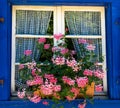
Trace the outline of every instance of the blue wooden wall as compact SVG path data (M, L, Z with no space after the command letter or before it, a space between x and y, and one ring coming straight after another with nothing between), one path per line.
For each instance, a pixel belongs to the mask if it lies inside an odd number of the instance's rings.
M107 55L107 59L108 79L108 100L95 100L95 101L94 105L90 106L92 105L88 104L87 108L99 108L103 107L103 108L107 107L112 108L119 108L120 104L120 46L120 0L0 0L0 18L4 17L4 22L0 22L0 80L4 80L4 84L0 84L0 108L29 108L27 107L34 108L32 107L41 108L45 108L39 104L35 105L29 102L25 101L14 100L10 100L10 94L11 68L11 49L12 51L11 44L11 35L12 27L11 23L12 23L11 19L12 15L11 13L12 9L11 7L14 5L81 5L100 6L105 6L106 12L106 37ZM76 105L74 104L78 103L77 101L72 103L71 104ZM67 103L66 105L70 105L70 103L69 104ZM69 106L69 108L73 108L71 107Z

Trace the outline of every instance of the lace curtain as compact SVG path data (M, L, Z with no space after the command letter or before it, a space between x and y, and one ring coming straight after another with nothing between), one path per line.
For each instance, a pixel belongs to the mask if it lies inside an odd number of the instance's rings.
M38 11L22 10L17 10L16 13L16 32L17 36L18 34L22 36L25 35L46 35L52 13L52 11ZM34 60L39 60L40 56L40 53L38 49L37 50L36 42L38 38L29 38L17 37L16 40L16 61L14 62L19 62L21 57L23 56L25 50L32 50L32 53L31 58ZM23 84L22 85L21 79L19 77L19 73L18 69L19 67L17 64L15 67L15 82L16 88L17 90L17 86L27 86Z
M27 35L45 35L47 32L47 30L49 23L51 15L52 12L50 11L39 11L23 10L17 10L16 13L16 34L22 35L26 34ZM40 55L40 53L37 49L36 47L36 43L37 39L35 38L24 38L18 37L20 38L16 38L16 62L20 62L19 61L21 57L24 53L25 52L23 51L28 49L33 51L32 54L32 59L38 60Z
M95 35L101 35L101 13L99 12L94 12L78 11L66 11L65 14L65 18L67 26L69 30L70 35L81 35L85 36L90 35L94 36ZM97 59L99 59L99 57L102 53L102 51L101 40L99 39L88 39L89 41L93 41L93 42L96 46L95 54L96 52L98 56ZM82 57L81 52L78 44L78 40L74 38L75 39L72 39L73 44L75 49L77 53L77 54L78 59L81 55Z

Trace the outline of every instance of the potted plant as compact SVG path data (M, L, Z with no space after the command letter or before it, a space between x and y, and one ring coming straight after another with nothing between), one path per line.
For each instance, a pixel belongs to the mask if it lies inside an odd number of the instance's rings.
M37 41L37 47L41 54L40 57L46 57L46 59L42 60L36 61L31 58L32 52L32 51L28 49L24 51L24 55L21 60L21 64L19 66L20 81L27 86L20 86L20 87L17 94L19 98L26 98L35 103L39 102L43 99L50 99L55 101L66 100L71 101L76 99L77 98L84 98L85 100L93 97L94 93L94 91L102 91L102 80L104 76L103 70L99 68L95 59L96 55L94 52L95 48L95 45L93 45L87 42L87 40L83 39L78 39L79 46L81 51L81 55L80 57L76 59L76 51L68 49L69 44L65 44L67 40L64 35L60 34L55 34L54 37L55 38L57 42L57 46L51 46L45 38L39 38ZM78 105L79 108L81 108L85 107L85 103ZM43 104L48 105L48 101L43 101ZM52 58L49 57L52 56Z

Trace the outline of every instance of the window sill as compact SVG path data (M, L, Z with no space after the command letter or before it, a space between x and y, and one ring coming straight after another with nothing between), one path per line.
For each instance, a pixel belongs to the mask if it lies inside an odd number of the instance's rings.
M19 108L51 108L53 103L51 100L46 100L49 102L49 106L47 107L46 106L41 103L43 102L41 102L37 104L35 104L27 100L21 100L17 98L12 98L8 101L0 101L0 108L17 108L15 107ZM104 99L94 99L94 103L92 104L88 102L87 101L87 105L86 108L94 108L92 107L97 108L107 108L105 107L114 108L118 108L116 107L120 105L120 100L116 100ZM78 104L84 101L81 99L77 99L76 100L69 102L67 101L63 102L62 102L58 105L63 105L64 107L65 108L77 108Z

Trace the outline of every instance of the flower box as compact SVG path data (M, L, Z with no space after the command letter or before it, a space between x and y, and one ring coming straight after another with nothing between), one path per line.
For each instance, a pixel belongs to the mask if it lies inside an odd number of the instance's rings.
M32 51L28 49L29 50L25 50L24 55L22 59L22 61L19 67L20 76L22 81L22 83L26 84L26 87L20 87L18 93L18 97L21 98L27 97L31 102L37 103L41 101L41 99L47 98L51 99L55 101L61 101L59 100L65 101L66 99L69 101L75 100L77 98L84 98L84 99L88 98L92 98L94 94L94 90L102 91L102 86L101 84L104 74L102 69L99 69L99 66L97 65L97 61L94 60L95 56L94 49L95 51L95 46L89 43L84 39L78 39L79 46L83 53L76 61L76 55L75 57L76 52L73 50L68 49L67 46L65 39L62 34L55 34L54 37L58 43L57 46L50 48L51 47L49 43L47 43L45 38L42 38L38 39L37 44L38 49L41 53L41 57L43 56L47 58L45 62L41 62L43 63L42 66L40 61L36 62L31 56L32 55ZM51 60L48 56L52 54L53 55ZM48 105L46 101L42 103ZM85 103L81 105L85 106Z

